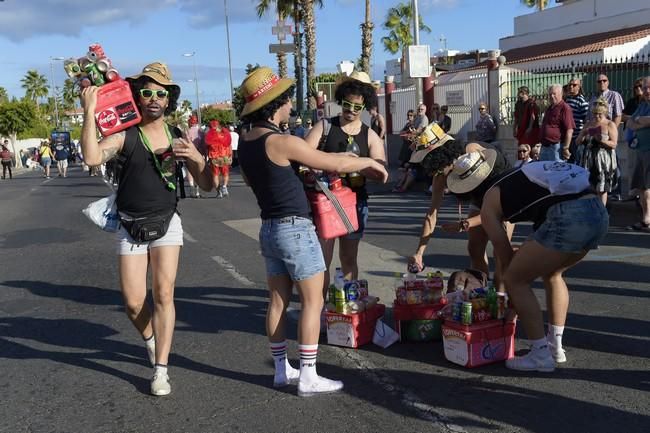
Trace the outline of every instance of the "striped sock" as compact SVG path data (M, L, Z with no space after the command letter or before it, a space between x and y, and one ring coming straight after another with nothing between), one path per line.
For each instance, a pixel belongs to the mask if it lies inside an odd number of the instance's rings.
M274 362L275 366L276 374L280 371L284 372L286 364L287 345L286 340L281 342L277 343L270 342L269 345Z
M301 344L299 345L300 365L300 382L312 382L318 380L318 376L316 370L316 363L318 351L318 344L309 345Z

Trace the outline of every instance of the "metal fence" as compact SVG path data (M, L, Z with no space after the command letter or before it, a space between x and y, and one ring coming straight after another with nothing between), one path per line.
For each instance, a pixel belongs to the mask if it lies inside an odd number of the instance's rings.
M588 100L597 93L597 81L598 75L603 74L607 75L609 82L609 89L619 92L625 102L634 97L633 83L636 79L650 75L649 58L645 55L622 58L616 58L606 62L570 62L546 66L529 70L506 68L500 76L500 123L513 124L514 110L518 88L525 85L529 88L531 97L535 99L542 112L547 108L548 104L547 90L550 85L555 84L566 85L571 79L576 78L581 79L583 95Z

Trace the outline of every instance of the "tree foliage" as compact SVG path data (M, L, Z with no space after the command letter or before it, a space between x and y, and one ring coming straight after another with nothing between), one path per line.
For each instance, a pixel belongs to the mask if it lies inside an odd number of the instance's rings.
M530 8L536 8L540 11L543 10L548 7L549 1L550 0L520 0L521 3Z
M19 134L27 130L36 122L37 118L33 104L27 101L22 101L14 100L0 105L0 134L7 136L11 136Z
M414 43L414 38L411 27L413 19L413 10L410 3L401 3L394 7L389 9L383 27L389 31L388 36L383 37L381 40L385 50L393 54L400 52L404 55L406 48ZM418 17L420 31L430 33L431 29L424 24L421 16Z
M36 70L28 70L24 78L21 79L23 89L25 89L25 97L34 102L39 98L47 96L49 92L48 80Z
M230 123L235 124L235 116L232 110L227 110L217 109L213 107L209 106L201 108L201 114L202 122L206 124L213 120L217 120L223 125Z

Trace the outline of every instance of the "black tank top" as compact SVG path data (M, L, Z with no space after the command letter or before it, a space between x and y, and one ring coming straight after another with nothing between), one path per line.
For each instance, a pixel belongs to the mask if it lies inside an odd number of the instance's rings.
M566 195L552 195L549 190L529 180L526 175L522 172L521 168L516 168L503 174L493 185L500 187L500 198L503 215L503 219L513 223L527 221L533 222L535 231L545 220L547 211L553 205L561 202L575 199L589 193L589 189L581 193Z
M302 183L291 165L279 166L269 159L265 147L266 138L275 133L271 132L263 135L254 140L248 141L241 138L238 150L238 158L240 166L246 177L257 199L261 212L261 219L279 218L291 216L309 217L310 209Z
M152 153L146 149L140 138L137 125L127 129L123 148L118 158L122 159L119 175L119 183L116 202L118 210L134 217L140 217L148 215L156 215L168 213L176 208L177 204L176 192L167 188L155 166ZM169 128L173 136L180 136L180 130ZM174 178L173 174L167 178L173 182Z
M349 135L342 130L339 117L335 117L328 120L331 122L331 127L327 137L327 139L321 149L322 150L329 153L337 153L346 152L349 141L351 139L355 141L359 147L361 157L369 157L368 132L369 128L366 124L362 123L359 133L355 135ZM363 186L358 188L354 188L358 199L367 199L367 193L364 182Z

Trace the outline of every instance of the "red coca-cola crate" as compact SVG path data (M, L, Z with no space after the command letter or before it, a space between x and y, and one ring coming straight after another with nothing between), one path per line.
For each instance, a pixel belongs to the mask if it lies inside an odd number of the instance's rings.
M373 337L375 326L378 319L384 315L385 311L385 305L381 304L377 304L372 307L362 312L354 314L344 314L328 311L325 313L327 324L327 336L328 344L356 348L371 342Z
M142 120L132 95L130 87L128 82L120 79L100 86L97 95L97 103L95 114L97 125L101 133L104 137L126 129L131 126L137 124Z
M396 332L400 335L400 341L405 340L405 330L408 324L407 322L428 320L435 321L433 328L433 335L431 335L433 340L441 340L441 335L440 330L442 323L442 319L438 318L438 311L442 309L445 305L440 303L430 304L399 304L395 301L393 308L393 317Z
M324 193L320 192L310 191L307 194L311 205L313 220L320 238L325 239L332 239L347 234L347 230L339 214L334 206ZM356 193L347 187L343 187L330 191L335 195L345 212L355 230L358 230L359 224L356 209Z
M506 321L502 319L474 323L470 325L464 325L458 322L446 320L442 327L443 342L445 357L452 362L469 368L510 359L514 356L514 337L516 325L514 321Z

